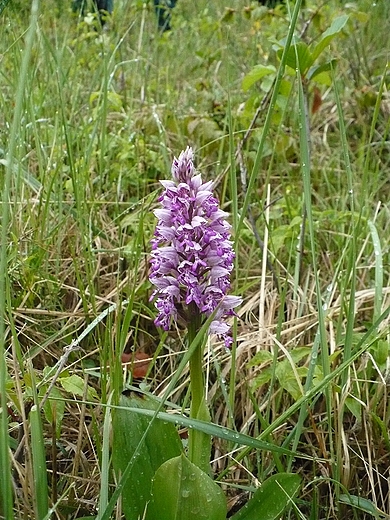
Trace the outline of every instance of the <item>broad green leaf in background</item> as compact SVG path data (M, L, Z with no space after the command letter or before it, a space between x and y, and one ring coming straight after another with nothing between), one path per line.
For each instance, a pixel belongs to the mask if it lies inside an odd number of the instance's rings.
M382 440L385 445L387 450L390 451L390 441L389 432L386 423L376 414L372 412L371 411L370 415L380 430L381 432Z
M272 65L262 65L260 64L255 66L247 73L243 79L242 84L242 90L246 91L255 83L264 77L268 75L276 76L276 68Z
M369 514L378 520L388 518L388 515L381 511L375 506L373 502L367 499L353 495L341 494L340 497L340 503L347 504L354 508Z
M210 117L195 117L191 115L191 117L187 119L187 124L186 126L189 137L197 140L204 145L210 145L214 140L217 141L221 139L224 135L218 124L215 120Z
M290 47L289 51L287 55L287 65L295 70L298 68L301 75L304 76L309 68L313 63L313 58L308 46L305 42L299 42L294 46Z
M122 507L127 520L136 520L143 517L147 502L151 499L151 483L156 470L166 461L179 455L182 450L182 445L178 434L174 425L157 419L152 423L132 468L132 474L126 482L122 495ZM118 475L125 470L134 453L150 422L150 417L122 408L113 409L112 419L113 439L113 468ZM141 397L133 392L130 397L122 395L118 404L122 407L155 410L159 407L158 401L146 396Z
M146 520L225 520L227 511L226 500L220 487L205 473L183 455L166 461L158 470L154 477L152 487L152 500L147 508Z
M319 41L312 51L312 57L313 63L323 51L330 43L342 30L346 24L349 18L349 15L343 15L338 17L333 21L331 25L322 35Z
M253 367L258 366L264 363L268 363L272 362L274 356L271 352L264 350L260 350L260 351L256 353L252 359L247 363L247 367L249 368Z
M347 397L345 400L345 404L348 410L353 414L356 419L361 420L362 414L362 405L361 401L356 399L352 397Z
M383 339L378 339L372 346L370 349L370 352L373 356L376 363L380 366L385 366L389 356L390 346L388 341Z
M305 77L310 75L309 80L325 71L329 70L334 64L336 60L318 66L318 68L313 66L321 54L336 36L339 35L347 22L349 17L346 14L335 19L330 26L322 35L318 43L314 46L308 46L305 42L295 40L288 50L286 64L294 70L299 69L300 75ZM280 59L285 45L285 38L273 46Z
M263 369L262 369L257 376L256 376L251 384L251 389L254 393L257 389L271 381L274 371L272 367L267 367Z
M64 377L62 376L59 378L59 382L64 389L65 390L70 393L76 395L80 397L84 397L85 389L85 380L79 376L75 374L68 376ZM95 401L97 398L97 394L95 389L89 386L88 385L87 392L87 400L91 401Z
M50 424L53 425L55 424L56 430L56 435L59 439L61 431L62 422L65 410L65 402L62 395L60 390L54 386L50 392L49 400L47 399L43 407L45 417ZM43 396L46 391L46 386L42 386L39 393Z
M321 74L326 73L336 68L337 64L337 59L333 59L329 61L320 65L312 66L307 73L306 77L310 80L314 78L319 76Z
M252 498L232 517L232 520L274 520L279 519L284 510L291 504L301 485L301 478L299 475L290 473L282 473L272 476L266 480L254 494Z
M276 365L275 374L282 388L288 392L296 400L300 398L304 393L302 380L306 377L308 369L307 367L296 367L294 371L288 360L283 360Z

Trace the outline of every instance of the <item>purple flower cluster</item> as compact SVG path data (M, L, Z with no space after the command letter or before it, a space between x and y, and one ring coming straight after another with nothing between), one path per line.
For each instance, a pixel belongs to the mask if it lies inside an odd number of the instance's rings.
M234 314L233 309L242 302L240 297L226 295L230 285L230 274L233 268L234 253L230 239L230 226L225 218L228 214L219 208L218 200L212 194L212 181L203 183L193 164L193 150L188 146L178 158L174 158L172 166L172 180L160 181L165 189L159 200L163 208L153 211L158 220L152 244L150 280L155 287L152 298L159 313L154 323L168 331L173 320L184 320L187 325L193 317L194 312L206 318L215 312L208 332L216 334L225 341L225 345L229 347L232 342L229 325L224 322L226 317Z

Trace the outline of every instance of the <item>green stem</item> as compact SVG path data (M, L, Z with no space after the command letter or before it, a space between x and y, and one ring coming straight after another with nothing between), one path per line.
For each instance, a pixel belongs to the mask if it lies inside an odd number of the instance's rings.
M189 361L191 398L190 417L198 420L210 421L210 417L205 397L203 370L202 364L203 360L204 343L202 340L195 350ZM209 474L210 466L211 439L209 435L192 428L189 432L188 453L190 461ZM188 347L193 342L201 327L201 315L195 305L191 305L189 309L191 320L188 326Z
M189 361L190 373L191 399L190 416L194 418L197 417L202 402L204 398L204 383L202 367L203 351L203 346L201 343L196 349L193 354Z

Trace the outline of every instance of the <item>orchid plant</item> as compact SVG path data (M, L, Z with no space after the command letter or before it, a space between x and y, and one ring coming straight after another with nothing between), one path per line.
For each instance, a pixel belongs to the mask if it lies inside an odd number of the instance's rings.
M193 165L193 150L189 146L172 163L172 180L160 181L165 189L159 200L162 207L154 211L158 220L152 244L150 280L155 287L152 298L159 313L154 323L168 331L174 322L179 322L186 326L188 331L187 337L189 346L199 331L203 322L212 316L209 332L223 339L226 347L230 347L232 343L230 327L226 322L227 318L234 314L234 309L242 302L240 297L227 295L230 285L230 275L233 268L234 254L230 237L230 224L226 221L227 213L220 209L218 201L212 194L212 181L204 183ZM205 400L202 365L203 355L203 344L201 343L190 359L191 399L191 418L208 420L209 416ZM192 429L189 433L189 459L207 472L209 461L208 436Z
M158 219L151 245L150 280L154 288L151 297L157 310L156 325L168 331L176 324L186 328L190 373L191 406L190 417L194 424L210 423L210 416L206 400L202 365L206 334L215 335L229 349L233 342L229 320L243 299L228 294L235 256L231 239L231 227L226 219L228 214L221 209L212 191L213 181L204 182L194 166L192 149L188 146L172 163L172 179L160 181L164 189L158 200L161 206L153 212ZM210 478L211 437L209 432L194 427L189 427L187 455L183 450L177 431L172 423L152 420L160 413L162 404L148 398L131 395L129 399L123 397L113 419L114 444L113 465L117 471L129 477L129 468L133 464L133 477L127 479L123 495L123 508L127 520L143 518L147 520L187 520L204 518L210 520L225 520L227 512L226 500L220 486ZM268 479L243 509L232 518L237 520L265 518L262 512L270 519L277 518L299 488L300 479L297 475L279 474ZM272 505L264 499L273 496ZM234 438L245 438L241 433Z

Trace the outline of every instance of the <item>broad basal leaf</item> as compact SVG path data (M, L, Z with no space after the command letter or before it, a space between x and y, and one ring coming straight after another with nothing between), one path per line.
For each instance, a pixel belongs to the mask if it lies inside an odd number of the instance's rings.
M277 520L286 508L290 505L298 491L301 483L301 478L299 475L287 473L282 473L272 476L266 480L254 494L252 498L232 518L232 520Z
M149 504L145 520L225 520L227 511L226 501L223 493L219 486L205 473L192 463L183 455L166 462L158 469L153 479L152 490L152 500Z
M130 476L125 483L122 495L122 507L125 514L126 520L137 520L143 516L147 503L151 498L151 482L156 471L166 460L180 455L182 448L181 441L174 425L155 419L151 425L144 440L140 446L138 455L135 459ZM134 454L143 436L151 421L151 417L139 414L133 409L141 409L156 410L159 405L158 401L145 396L141 397L133 393L130 397L122 395L118 404L122 407L129 407L134 410L119 409L113 410L113 467L117 474L123 473Z

